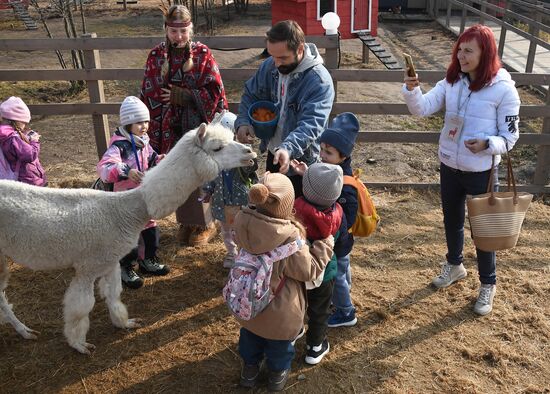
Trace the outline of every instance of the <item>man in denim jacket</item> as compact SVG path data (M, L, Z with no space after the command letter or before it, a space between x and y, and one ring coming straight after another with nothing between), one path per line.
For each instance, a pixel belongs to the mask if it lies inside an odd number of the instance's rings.
M268 151L266 170L273 172L279 172L287 174L292 182L297 197L302 194L301 176L296 175L289 166L290 160L296 159L309 165L318 161L320 146L319 137L327 125L335 94L331 76L323 64L323 60L314 44L306 43L304 32L295 21L287 20L276 23L266 34L267 49L271 57L264 61L254 76L246 82L239 109L239 114L235 123L238 141L251 144L256 136L248 118L248 109L255 101L266 100L274 102L279 108L280 117L274 136L267 140L262 140L260 146L262 152Z

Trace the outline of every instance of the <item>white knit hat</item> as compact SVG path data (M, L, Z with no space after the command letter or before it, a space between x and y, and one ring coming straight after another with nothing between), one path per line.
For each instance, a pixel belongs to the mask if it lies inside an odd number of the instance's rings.
M150 121L150 116L149 111L145 104L138 98L134 96L129 96L124 99L121 105L120 110L120 124L123 126L146 121Z
M303 194L306 200L320 207L325 208L332 206L337 200L341 193L343 185L343 172L341 167L336 165L325 163L314 163L306 170L303 176Z

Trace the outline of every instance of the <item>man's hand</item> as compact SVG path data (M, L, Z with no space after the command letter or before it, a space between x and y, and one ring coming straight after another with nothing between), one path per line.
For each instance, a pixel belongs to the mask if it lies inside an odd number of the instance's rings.
M280 148L274 154L273 164L279 164L280 167L279 170L280 173L285 174L288 172L290 163L290 158L289 153L286 149Z
M242 125L238 128L237 133L237 141L241 143L247 144L251 144L254 142L255 136L254 130L252 126L250 125Z

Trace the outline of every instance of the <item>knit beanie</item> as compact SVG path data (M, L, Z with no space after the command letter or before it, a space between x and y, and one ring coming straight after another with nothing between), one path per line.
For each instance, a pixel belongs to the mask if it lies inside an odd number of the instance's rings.
M274 173L266 172L260 183L252 185L249 191L249 202L255 206L259 213L272 217L282 219L288 219L292 214L295 196L293 186L289 178L285 175L278 173Z
M146 121L150 121L149 111L145 104L138 98L134 96L129 96L124 99L121 105L120 110L120 124L123 126Z
M21 98L12 96L5 101L0 104L0 117L7 120L20 121L26 123L30 123L31 117L30 110Z
M350 157L354 146L359 129L359 122L356 116L352 113L348 112L344 112L336 116L332 121L328 128L321 134L320 141L330 145L337 149L344 157Z
M324 208L332 206L337 200L341 193L343 185L343 172L341 167L336 165L325 163L314 163L306 170L303 176L303 195L307 201L319 207Z

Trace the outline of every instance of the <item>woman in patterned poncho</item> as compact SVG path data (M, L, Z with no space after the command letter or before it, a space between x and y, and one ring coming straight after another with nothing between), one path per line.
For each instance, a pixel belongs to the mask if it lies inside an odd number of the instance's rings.
M209 48L201 43L192 41L193 26L189 10L183 5L173 5L165 13L165 23L166 41L161 43L151 50L146 63L141 92L141 98L149 109L151 117L149 132L151 146L160 154L167 153L186 132L197 127L203 122L211 122L215 114L227 108L227 100L218 66ZM194 246L207 243L216 233L209 205L198 202L199 192L198 190L189 197L188 201L176 211L177 220L181 225L178 237L180 242Z

